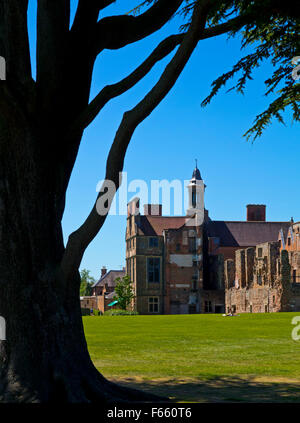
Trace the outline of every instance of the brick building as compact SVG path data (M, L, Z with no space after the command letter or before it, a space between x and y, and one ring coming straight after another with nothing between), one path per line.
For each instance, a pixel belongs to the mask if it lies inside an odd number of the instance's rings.
M101 274L100 278L92 287L92 294L95 296L100 296L105 294L107 295L113 293L115 288L116 284L115 280L120 277L121 278L125 276L125 267L121 270L111 270L107 272L107 270L105 266L103 266L101 270Z
M212 221L204 205L205 186L199 170L196 166L188 187L189 205L186 216L169 217L162 215L162 205L146 204L144 208L144 215L140 213L140 198L134 198L128 205L128 210L126 234L126 272L133 282L135 293L135 309L142 314L176 314L199 313L221 313L225 311L225 273L234 271L234 261L237 250L250 248L262 243L278 241L278 232L286 234L291 222L266 222L266 205L247 205L247 221Z
M87 308L91 310L98 310L102 313L112 308L107 306L113 301L115 294L116 279L120 277L121 278L125 276L125 267L121 270L112 270L108 271L104 265L101 270L101 274L100 278L92 287L92 296L86 296L80 298L81 308Z
M299 272L299 261L295 260L291 266L291 256L293 257L293 251L288 252L282 248L281 238L279 241L263 243L251 248L237 250L235 253L235 260L225 260L225 287L226 313L259 312L300 311L300 279L298 283L295 274ZM284 231L280 231L279 237L280 239ZM284 268L288 268L288 273L285 272Z
M279 239L280 243L280 249L284 251L284 249L288 251L290 266L291 264L291 275L292 283L300 283L300 222L293 223L293 221L288 230L287 234L285 238L283 233L280 233Z

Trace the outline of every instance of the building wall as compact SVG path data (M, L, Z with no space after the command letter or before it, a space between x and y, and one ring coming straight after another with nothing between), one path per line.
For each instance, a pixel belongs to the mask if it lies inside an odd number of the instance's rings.
M225 290L223 289L209 290L204 289L200 290L200 297L201 309L203 313L224 313L225 311Z
M254 313L275 312L280 311L281 307L280 298L281 298L280 293L277 288L268 287L264 287L248 288L244 287L239 289L233 288L227 289L225 294L226 310L227 313L233 312L240 313Z
M289 259L291 266L291 274L292 282L300 284L300 221L290 226L285 242L285 246L281 244L281 250L286 249L289 254Z
M80 307L83 308L94 309L98 309L97 301L97 297L93 296L85 296L80 298Z
M163 300L164 286L164 265L163 256L164 244L162 236L143 236L138 234L135 216L129 216L127 220L126 241L126 274L132 279L135 298L133 308L141 314L159 314L163 313L163 308L164 304ZM150 282L148 279L148 258L158 258L160 262L160 275L159 282ZM150 311L149 300L153 299L157 300L158 306L158 311ZM150 241L156 239L157 246L151 246Z
M164 232L165 252L165 314L180 314L197 313L201 312L201 307L199 294L200 290L203 286L203 238L202 227L195 227L185 226L179 229L170 229Z
M300 311L300 284L294 284L288 276L288 280L284 280L283 269L280 246L280 242L271 242L258 245L252 248L237 250L235 256L235 260L227 260L225 263L225 282L226 290L225 295L226 313L234 312L241 313L246 312L251 313L289 311Z
M223 255L224 259L224 260L233 259L235 258L235 252L241 247L237 246L220 246L216 243L216 239L214 238L209 238L208 241L208 253L211 255Z

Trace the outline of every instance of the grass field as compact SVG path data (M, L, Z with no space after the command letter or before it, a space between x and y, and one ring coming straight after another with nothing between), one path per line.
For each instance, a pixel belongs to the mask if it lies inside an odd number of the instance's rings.
M291 332L294 327L291 323L292 317L298 313L275 313L273 314L244 314L234 317L224 317L220 315L196 315L83 317L86 336L91 358L98 369L108 378L123 384L168 397L175 401L220 402L244 401L249 402L300 402L300 341L292 341Z

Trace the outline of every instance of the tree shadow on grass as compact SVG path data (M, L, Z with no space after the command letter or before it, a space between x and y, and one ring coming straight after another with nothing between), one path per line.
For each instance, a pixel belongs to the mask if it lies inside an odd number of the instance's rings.
M277 381L271 380L258 381L255 377L251 378L231 377L216 377L212 379L205 380L197 379L186 379L174 378L149 380L133 377L125 378L114 378L114 381L124 386L131 387L165 397L169 397L172 402L226 402L263 403L272 402L276 403L291 402L300 402L300 381L278 380Z

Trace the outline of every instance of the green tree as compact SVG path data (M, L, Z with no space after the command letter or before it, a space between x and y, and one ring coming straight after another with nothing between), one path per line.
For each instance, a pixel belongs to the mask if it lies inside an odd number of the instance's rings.
M241 34L239 24L236 28L232 27L228 35L242 37L241 48L253 49L235 64L232 69L222 75L213 82L211 92L207 98L202 102L202 106L207 106L215 95L233 78L237 76L237 81L228 91L234 90L244 95L247 82L252 79L254 71L265 61L269 61L274 68L265 81L265 97L273 96L267 108L256 116L252 126L244 134L247 140L254 140L262 135L263 131L276 119L281 123L286 124L282 112L289 111L294 122L300 122L300 84L297 77L296 64L293 59L300 55L300 32L299 7L295 7L295 2L291 0L267 0L261 1L241 0L235 1L220 1L215 3L215 8L211 10L210 19L210 24L215 25L227 21L228 16L234 16L237 22L244 21L245 25ZM184 8L187 14L195 2ZM297 74L300 78L300 69Z
M133 290L132 283L132 282L127 274L122 278L118 277L117 279L116 277L116 286L115 288L116 296L113 298L118 301L118 304L122 310L126 310L130 306L131 302L135 295Z
M91 276L90 275L90 271L86 269L82 269L80 272L81 281L80 286L80 296L88 296L92 295L92 286L95 282L95 279Z

